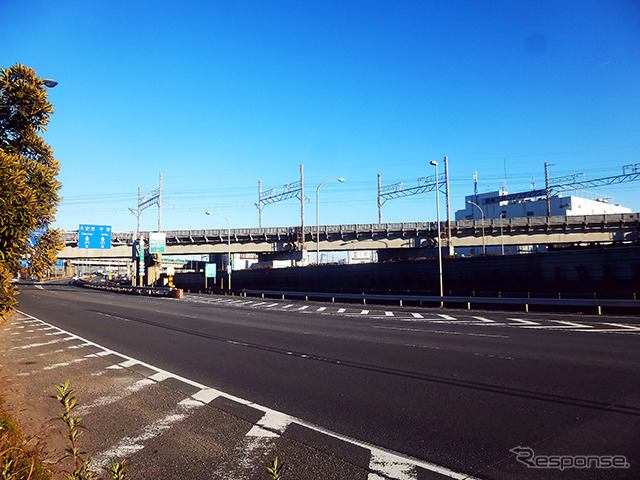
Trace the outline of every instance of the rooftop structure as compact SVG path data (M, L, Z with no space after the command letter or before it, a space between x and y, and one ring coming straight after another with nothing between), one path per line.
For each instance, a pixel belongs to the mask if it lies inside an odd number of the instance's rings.
M508 195L506 191L499 190L465 197L465 209L455 211L455 220L461 220L482 219L482 213L473 203L477 204L481 208L485 218L547 217L547 201L545 197L513 199L514 195ZM598 197L592 194L579 193L574 191L568 196L554 196L549 199L550 216L592 215L601 214L609 214L632 213L631 209L612 202L610 197Z

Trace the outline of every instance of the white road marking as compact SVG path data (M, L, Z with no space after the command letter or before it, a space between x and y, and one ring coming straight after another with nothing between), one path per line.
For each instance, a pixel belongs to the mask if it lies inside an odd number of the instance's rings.
M389 454L381 450L379 451L372 451L369 467L374 473L368 474L368 480L383 480L388 477L399 480L417 480L417 473L415 469L415 465L402 459L400 459L395 455ZM377 474L378 473L385 476L383 477Z
M144 448L145 442L156 437L187 417L191 410L203 406L212 399L221 395L236 402L253 407L266 413L258 423L262 429L282 432L289 424L294 422L321 433L369 450L373 459L372 463L386 479L391 471L408 474L409 464L429 470L450 478L459 479L478 480L472 476L452 471L444 467L392 452L335 432L331 431L297 418L270 409L241 398L215 390L183 377L170 373L107 348L68 332L68 339L77 339L103 350L97 356L114 354L127 359L114 367L132 366L138 364L159 372L148 378L155 381L162 378L174 378L190 385L199 387L200 391L178 403L175 409L164 417L143 428L136 437L125 437L114 446L96 455L92 461L91 468L96 471L107 464L111 459L128 457ZM466 334L467 335L508 338L508 336L498 335ZM431 332L435 333L464 334L460 332ZM401 480L416 478L416 477L397 477ZM28 314L17 312L24 315Z
M411 314L414 318L418 318L420 319L424 318L422 314L416 313L411 313Z
M115 445L106 451L98 453L92 460L91 465L91 469L97 470L108 465L113 458L123 458L131 456L145 447L145 442L158 436L175 424L185 419L192 409L200 407L204 405L204 403L188 398L178 403L175 409L169 414L145 427L137 436L133 437L126 436Z
M366 315L369 314L369 310L363 310L359 313L362 315Z
M481 322L488 323L497 323L493 320L487 319L483 317L475 316L471 318L473 318Z
M394 313L390 311L385 311L385 316L389 317L393 317L394 315Z
M517 322L521 324L522 325L540 325L540 323L522 319L514 318L508 318L509 321Z
M446 314L439 314L437 315L445 320L455 320L457 319L453 317Z
M309 306L301 306L303 307L299 307L297 310L299 311L304 310L309 308Z
M320 307L315 311L320 312L325 311L326 309L326 307Z
M339 308L337 311L337 313L343 313L347 310L344 308Z

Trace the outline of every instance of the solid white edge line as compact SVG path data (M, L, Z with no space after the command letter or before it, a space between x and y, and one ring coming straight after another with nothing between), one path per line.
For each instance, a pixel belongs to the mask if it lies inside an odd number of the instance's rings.
M481 480L468 474L462 474L441 466L387 449L328 430L320 426L235 396L208 387L204 385L181 376L177 375L108 348L60 328L72 337L81 340L106 352L125 358L127 362L122 362L118 365L129 364L140 364L157 372L154 376L162 374L198 388L200 389L195 395L205 392L209 395L214 394L214 398L221 396L280 418L281 420L290 419L290 423L296 423L323 434L369 450L372 455L387 457L391 456L420 467L457 480ZM59 328L35 317L20 311L16 311L48 326Z

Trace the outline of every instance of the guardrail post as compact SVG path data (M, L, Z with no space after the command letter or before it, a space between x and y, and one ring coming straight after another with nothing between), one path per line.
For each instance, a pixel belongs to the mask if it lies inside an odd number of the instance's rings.
M402 307L403 305L403 301L401 298L399 301L399 306Z
M470 310L471 308L471 302L467 302L467 309Z
M527 304L525 304L525 312L528 313L529 311L529 305Z
M601 315L601 308L600 304L597 308L598 312L598 315Z

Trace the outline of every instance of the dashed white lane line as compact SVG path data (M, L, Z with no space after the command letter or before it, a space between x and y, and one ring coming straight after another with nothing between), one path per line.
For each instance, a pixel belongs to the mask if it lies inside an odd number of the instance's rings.
M266 308L268 308L272 307L277 306L280 304L278 303L273 303L269 304L263 306Z
M293 307L293 305L289 304L287 305L285 305L280 308L284 309L287 309Z
M456 320L457 319L449 315L445 314L439 314L437 315L445 320L454 321Z
M487 319L483 317L475 316L471 317L481 322L486 323L497 323L493 320Z
M339 308L337 311L337 313L343 313L347 310L344 308Z
M412 318L416 318L421 319L425 317L422 314L418 313L412 313L410 314L414 317Z
M145 447L145 442L156 437L187 417L192 409L198 408L221 396L265 412L257 427L264 431L254 430L255 425L250 431L254 437L268 438L273 434L281 433L292 423L296 423L321 433L367 449L371 452L370 469L375 472L370 479L378 478L377 473L386 479L391 478L399 480L416 480L416 475L411 473L417 466L440 474L450 478L476 480L474 477L456 472L432 463L395 453L323 428L299 419L240 398L215 390L183 377L176 375L109 349L67 331L69 338L84 341L83 346L92 345L102 350L92 356L116 355L127 359L116 366L122 368L141 365L158 372L147 379L142 380L130 388L144 388L148 381L158 382L168 378L173 378L199 388L198 392L182 401L177 406L171 413L142 429L139 435L132 437L126 436L114 446L95 456L91 467L97 469L106 465L113 458L121 458L132 455ZM104 398L100 401L110 401L110 399ZM49 326L45 322L40 323Z
M393 317L394 315L394 313L390 311L385 311L385 316L389 317Z
M326 307L320 307L315 311L320 312L325 311L326 309Z
M308 304L307 306L302 306L296 309L299 311L305 310L309 308Z
M520 326L527 325L540 325L540 323L528 320L516 318L508 318L507 320L520 323L522 325Z
M367 315L369 314L369 310L362 310L360 313L360 315Z

